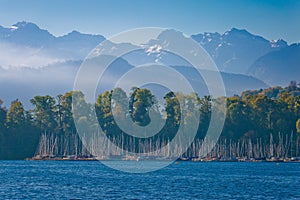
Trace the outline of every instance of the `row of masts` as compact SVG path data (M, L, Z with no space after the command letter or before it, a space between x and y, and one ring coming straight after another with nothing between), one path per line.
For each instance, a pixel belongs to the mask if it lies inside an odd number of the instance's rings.
M184 153L184 157L191 158L191 157L202 158L206 148L209 149L213 149L204 158L210 159L215 158L220 160L244 159L252 159L257 160L274 159L281 160L289 158L297 158L300 156L299 151L300 153L299 145L300 139L300 135L293 139L293 134L284 136L278 133L278 137L276 141L273 139L273 135L271 133L270 139L266 141L261 138L251 139L240 139L236 141L229 139L220 139L215 146L214 143L206 142L203 140L198 140L194 141L188 151Z
M154 139L143 140L135 138L125 138L124 135L117 137L112 137L108 138L101 134L95 134L89 137L84 136L80 138L77 134L65 135L60 135L49 133L45 133L41 135L39 144L35 156L48 157L65 157L69 156L82 157L94 157L106 159L117 156L127 158L125 157L139 156L151 158L161 158L170 159L180 157L184 159L203 160L219 160L228 161L237 159L244 160L260 160L273 159L277 160L291 158L298 158L300 154L299 148L300 136L294 137L292 132L290 135L283 135L279 133L274 140L274 135L270 134L269 139L264 139L260 138L254 139L245 138L237 140L227 139L219 139L216 143L207 139L195 139L188 148L183 147L180 140L172 145L169 144L171 140L158 138Z

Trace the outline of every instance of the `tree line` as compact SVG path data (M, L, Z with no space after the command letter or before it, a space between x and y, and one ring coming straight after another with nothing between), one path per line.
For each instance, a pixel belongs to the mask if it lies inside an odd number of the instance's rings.
M36 96L30 101L34 109L25 110L21 101L17 100L11 102L9 109L2 106L3 102L0 99L0 159L19 159L32 156L36 150L41 134L51 134L62 135L66 138L76 135L77 133L72 113L72 102L76 98L76 102L88 112L96 112L97 120L90 118L88 114L83 117L79 118L79 123L84 123L88 126L96 126L99 124L104 132L108 137L124 137L124 134L116 122L115 118L124 119L130 118L137 126L145 126L152 122L149 113L151 109L151 113L165 119L165 123L163 127L155 137L162 139L169 140L175 136L181 123L187 123L199 122L196 139L203 139L208 128L214 103L220 99L226 97L213 98L209 96L200 97L197 93L187 94L169 92L163 97L164 101L164 106L162 107L158 104L158 100L149 89L133 87L129 96L121 89L117 88L112 91L106 91L98 96L94 105L85 101L83 92L77 91L72 91L55 97L47 95L45 96ZM274 141L278 133L283 134L300 133L300 88L293 82L287 87L273 87L266 89L245 91L241 94L226 98L227 113L225 122L221 137L234 140L238 140L242 138L249 138L251 139L262 138L266 140L270 139L270 134L274 134ZM185 117L183 121L180 107L180 102L184 102L185 110ZM192 114L196 109L199 114L200 118L196 120L196 116Z

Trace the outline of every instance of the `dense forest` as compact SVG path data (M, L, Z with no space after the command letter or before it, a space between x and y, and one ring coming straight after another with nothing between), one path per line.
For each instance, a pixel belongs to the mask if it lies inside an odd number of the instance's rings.
M164 112L165 124L161 130L155 137L161 140L169 140L173 138L176 133L181 122L180 106L179 101L184 100L188 111L197 110L200 112L200 117L196 139L204 139L211 117L212 106L217 99L207 96L201 96L197 94L184 94L169 92L163 97L165 104L163 109L159 108L156 97L148 89L133 87L128 98L123 89L117 88L113 91L107 91L98 95L95 105L85 102L83 93L76 91L72 91L65 94L54 97L48 95L44 96L36 96L30 101L34 108L30 110L25 110L22 104L18 99L12 102L9 108L2 107L3 102L0 99L0 159L23 159L27 157L32 157L36 152L42 137L49 135L61 138L62 141L66 141L70 148L70 143L75 142L80 146L72 113L72 98L76 97L77 101L89 111L96 111L98 122L85 118L80 119L82 122L92 126L99 124L106 135L111 138L124 137L124 133L119 128L114 118L115 115L125 115L122 117L130 117L138 126L145 126L151 122L149 115L150 107L158 114ZM289 135L289 140L295 142L300 133L300 86L293 82L287 87L273 87L266 89L246 91L239 95L226 98L227 102L227 113L224 127L220 138L235 141L243 139L270 141L270 134L275 142L285 135ZM113 104L112 93L123 101ZM114 116L112 110L112 106L116 106ZM190 116L184 120L193 120L193 116ZM58 150L59 154L66 150ZM124 106L128 112L124 111ZM131 140L128 135L127 140Z

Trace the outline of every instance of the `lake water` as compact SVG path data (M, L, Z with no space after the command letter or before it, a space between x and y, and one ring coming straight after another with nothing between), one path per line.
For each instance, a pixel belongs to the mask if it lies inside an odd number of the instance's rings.
M107 167L96 161L0 161L0 199L55 199L169 199L217 199L215 198L230 199L300 199L300 163L225 163L219 162L203 163L183 162L175 163L161 170L149 173L141 174L133 174L116 171ZM110 161L117 162L122 165L134 165L136 161ZM144 161L152 164L151 161Z

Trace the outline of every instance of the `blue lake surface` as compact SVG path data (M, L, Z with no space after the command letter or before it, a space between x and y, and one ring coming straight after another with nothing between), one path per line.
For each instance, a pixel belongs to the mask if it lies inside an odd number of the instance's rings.
M142 174L132 174L118 171L111 169L97 161L0 161L0 199L215 199L219 198L224 199L300 199L300 163L225 163L219 162L203 163L183 162L175 163L165 168L158 171ZM110 161L117 162L122 165L134 165L136 161ZM145 161L152 165L151 161Z

